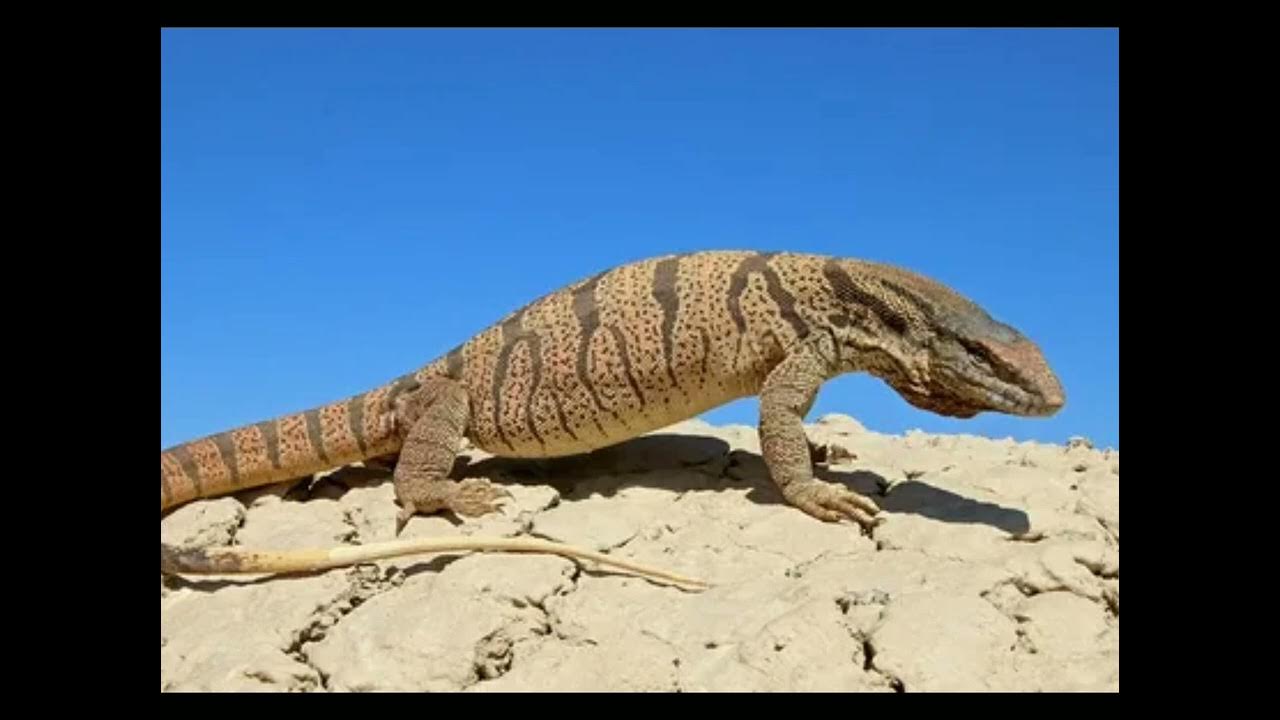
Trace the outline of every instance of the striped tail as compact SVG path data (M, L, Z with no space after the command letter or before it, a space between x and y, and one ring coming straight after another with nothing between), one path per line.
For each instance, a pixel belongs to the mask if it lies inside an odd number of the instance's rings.
M214 497L300 477L368 458L397 452L401 441L391 420L396 396L417 386L416 373L403 376L385 385L342 401L230 430L162 450L162 512L195 499Z

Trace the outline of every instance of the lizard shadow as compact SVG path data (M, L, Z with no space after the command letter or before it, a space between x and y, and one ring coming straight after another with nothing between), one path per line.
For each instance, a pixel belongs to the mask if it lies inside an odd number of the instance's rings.
M879 503L884 510L891 512L907 512L932 519L953 524L977 524L986 525L1014 535L1021 535L1030 531L1031 525L1029 516L1021 509L1005 507L996 503L979 501L914 479L895 484Z
M815 457L814 476L821 480L845 485L854 491L872 498L885 513L911 514L950 524L982 524L1013 534L1026 533L1030 528L1030 520L1024 511L974 499L916 480L893 483L875 471L839 469L819 463ZM762 455L738 449L735 453L739 465L745 466L741 473L752 486L748 498L764 504L787 504L769 476Z
M627 487L648 486L677 492L716 489L728 463L730 445L722 439L704 436L654 434L632 439L588 453L545 459L517 459L489 457L473 462L464 455L454 467L454 478L488 477L499 483L527 485L547 485L557 490L563 499L573 500L595 495L611 497Z
M536 460L489 457L474 461L465 451L459 456L451 474L455 478L488 477L498 484L549 486L558 491L561 502L573 503L597 496L611 497L630 487L648 487L680 494L747 490L745 498L757 504L789 507L769 475L761 454L749 450L733 449L724 439L708 436L681 434L650 434L582 455ZM982 524L1016 535L1029 531L1030 520L1024 511L974 499L914 479L893 483L875 471L830 466L824 462L825 449L810 445L816 478L846 486L873 499L886 513L916 515L951 524ZM254 492L277 494L288 500L303 501L317 497L337 497L352 486L390 482L397 456L378 458L367 467L347 466L318 481L303 478ZM225 579L164 578L167 588L212 592L235 586L249 586L319 576L328 571ZM404 569L406 579L423 573L437 573L461 555L445 553ZM467 521L445 512L441 516L456 525Z
M550 459L524 460L490 457L472 463L464 453L455 465L453 477L489 477L499 484L548 485L559 491L562 501L575 502L597 494L608 498L629 487L649 487L678 492L721 492L748 487L747 499L765 505L789 506L771 479L760 453L731 447L725 440L711 436L657 433L640 437L589 453ZM912 514L951 524L983 524L1013 534L1025 533L1031 526L1025 511L973 499L915 479L894 483L874 471L837 468L824 463L826 449L810 444L816 478L843 485L874 500L884 511L897 514Z

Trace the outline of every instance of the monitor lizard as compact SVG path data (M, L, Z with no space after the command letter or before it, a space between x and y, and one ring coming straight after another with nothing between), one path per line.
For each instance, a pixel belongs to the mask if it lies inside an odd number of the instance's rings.
M956 291L916 272L878 262L803 253L714 250L649 258L614 267L556 290L522 307L417 370L349 398L162 449L162 513L183 503L292 479L363 460L399 454L393 474L398 509L396 536L413 516L444 511L472 517L494 512L509 493L485 479L448 477L464 439L493 455L510 458L550 458L590 452L673 424L739 398L758 395L760 448L770 476L789 505L822 521L850 520L871 527L880 508L869 497L814 477L811 453L802 424L823 382L842 373L865 372L882 379L912 406L945 416L967 418L986 410L1024 416L1052 416L1066 402L1062 386L1036 344ZM162 572L250 572L307 570L404 553L464 549L553 552L584 559L587 551L533 539L434 539L291 553L257 553L238 548L183 550L162 545ZM618 564L618 559L594 553L592 559ZM631 565L629 569L662 575L662 571Z

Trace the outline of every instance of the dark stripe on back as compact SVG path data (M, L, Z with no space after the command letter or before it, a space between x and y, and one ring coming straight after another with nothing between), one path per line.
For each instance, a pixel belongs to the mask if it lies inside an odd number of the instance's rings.
M500 335L501 349L495 365L492 383L493 420L495 429L500 439L509 449L514 450L514 446L507 437L502 425L501 415L502 388L509 370L510 356L515 346L522 338L521 322L528 307L526 306L503 322L500 327Z
M708 331L703 327L698 327L702 342L702 349L701 366L702 376L704 383L707 376L707 364L711 351L711 341Z
M784 287L779 276L768 264L768 259L777 253L770 252L745 257L731 276L728 301L728 309L739 331L739 344L746 333L747 323L741 308L741 298L747 286L751 273L760 273L765 277L768 295L779 308L783 319L790 324L800 340L810 335L810 328L795 310L795 299Z
M529 350L531 371L530 386L526 398L525 405L526 423L530 432L542 447L547 444L539 432L534 418L533 407L534 401L541 382L542 366L540 339L536 333L530 333L526 340Z
M235 486L240 484L240 477L237 464L237 453L235 449L231 433L225 432L214 435L211 438L218 450L224 464L230 472L232 482Z
M858 286L848 272L835 261L827 261L823 267L823 272L836 298L844 302L858 304L867 308L877 316L883 324L900 334L905 332L908 327L907 319L891 307L879 296Z
M349 428L362 455L367 452L363 423L364 405L369 393L364 393L347 400L347 409Z
M263 436L268 456L273 468L277 469L281 469L279 441L276 422L275 420L269 420L255 424Z
M673 257L659 261L656 265L654 271L652 294L662 310L662 342L667 373L673 388L678 386L673 367L675 339L674 330L679 310L679 296L677 290L677 285L679 258Z
M187 444L176 446L171 452L172 456L178 461L187 477L193 482L197 496L203 496L202 482L197 465L194 460Z
M551 396L555 409L557 413L560 425L567 435L577 441L579 438L569 425L561 403L561 394L553 389ZM600 430L603 434L603 429Z
M592 337L599 326L599 315L594 294L600 280L607 271L597 274L572 291L571 296L573 312L578 321L581 331L581 336L576 361L576 372L578 380L588 391L598 411L606 411L594 383L590 379L588 371L588 363ZM616 420L622 421L617 413L611 410L607 410ZM605 432L597 417L595 421L601 433Z
M392 384L383 401L386 412L395 413L396 409L395 401L398 396L406 392L410 392L420 388L421 384L416 378L414 373L409 373L396 379ZM408 432L408 427L402 431Z
M647 407L647 402L634 377L631 360L628 347L626 343L625 337L621 330L614 326L606 326L607 330L611 332L620 349L620 356L628 382L633 392L640 402L641 407Z
M317 456L324 462L330 462L329 458L324 447L323 438L320 421L320 413L319 409L312 409L304 412L304 418L307 430L309 440Z
M416 378L414 373L409 373L396 379L386 397L385 403L388 409L394 409L394 401L400 394L418 389L421 385Z

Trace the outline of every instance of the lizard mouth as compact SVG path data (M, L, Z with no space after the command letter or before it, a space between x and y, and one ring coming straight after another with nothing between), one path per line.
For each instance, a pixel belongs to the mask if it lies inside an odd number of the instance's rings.
M1029 417L1046 417L1055 414L1063 405L1061 395L1054 396L1051 392L1044 395L1024 390L1015 386L1003 386L994 389L989 387L974 388L985 398L984 409L1014 415Z
M911 406L944 416L965 419L975 416L984 409L965 402L956 397L949 394L945 395L931 393L927 391L906 390L901 392L904 398Z
M1010 414L1033 417L1044 417L1053 415L1065 404L1065 398L1060 382L1049 368L1040 351L1034 344L1026 340L1009 345L988 343L984 346L985 356L994 371L994 377L983 377L980 384L986 394L993 409Z
M945 416L964 419L973 417L983 412L995 412L1027 416L1051 414L1052 410L1046 411L1044 402L1035 395L1015 385L997 380L990 382L974 382L972 379L944 369L935 375L935 382L926 388L909 388L901 392L905 399L913 406Z
M952 366L944 364L936 366L928 387L911 389L916 397L908 396L908 401L915 406L949 416L967 418L982 412L994 412L1027 417L1044 417L1052 415L1063 405L1064 400L1060 385L1048 370L1038 368L1029 360L1023 361L1033 372L1022 371L1005 357L987 353L989 372L963 372Z

